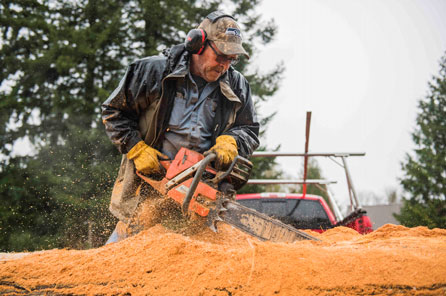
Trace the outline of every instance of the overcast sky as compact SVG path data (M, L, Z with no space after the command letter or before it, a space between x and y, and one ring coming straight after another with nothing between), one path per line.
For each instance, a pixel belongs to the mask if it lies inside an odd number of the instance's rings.
M298 0L282 1L264 0L259 10L265 19L274 18L278 28L278 33L274 42L254 56L260 70L272 69L280 60L284 62L286 69L279 91L262 110L263 114L273 111L279 111L269 127L267 135L267 145L272 148L281 143L281 151L304 152L306 111L312 111L312 120L310 136L310 152L366 152L366 157L349 158L349 164L356 190L364 196L371 192L384 196L387 188L400 189L398 178L402 176L401 165L406 153L412 151L414 147L411 137L417 113L417 102L426 95L431 77L439 73L439 60L446 50L446 0ZM332 187L337 199L343 203L347 201L347 192L342 169L327 159L321 159L319 163L326 178L341 181ZM287 172L296 176L301 167L299 160L287 158L281 161L282 166Z

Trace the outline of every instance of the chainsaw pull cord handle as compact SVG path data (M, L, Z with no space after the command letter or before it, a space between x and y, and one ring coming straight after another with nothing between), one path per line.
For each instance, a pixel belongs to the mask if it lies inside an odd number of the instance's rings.
M207 166L209 164L216 158L216 154L214 153L209 153L202 161L196 172L190 187L188 190L186 195L183 201L182 207L182 211L185 216L186 214L187 216L189 207L192 197Z

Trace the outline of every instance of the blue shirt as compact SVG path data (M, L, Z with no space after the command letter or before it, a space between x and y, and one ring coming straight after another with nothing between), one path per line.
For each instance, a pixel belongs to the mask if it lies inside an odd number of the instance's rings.
M209 96L218 89L218 81L208 83L200 77L195 76L189 73L185 78L182 85L177 86L176 97L175 95L174 104L163 143L162 152L172 160L180 148L184 147L201 153L207 151L211 146L211 142L213 131L213 123L218 102Z

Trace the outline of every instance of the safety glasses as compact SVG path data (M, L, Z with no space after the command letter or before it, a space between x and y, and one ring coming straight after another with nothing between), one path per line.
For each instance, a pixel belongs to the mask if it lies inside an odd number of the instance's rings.
M208 42L209 45L211 49L212 49L216 56L216 60L218 63L225 64L229 62L232 66L235 66L239 61L239 57L234 58L228 57L229 56L223 54L219 54L212 45L212 43L210 42Z

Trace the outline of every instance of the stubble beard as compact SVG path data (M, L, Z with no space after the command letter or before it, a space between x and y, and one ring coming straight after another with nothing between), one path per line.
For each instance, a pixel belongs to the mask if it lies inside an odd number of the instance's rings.
M224 73L224 67L219 65L219 66L210 67L207 69L207 73L211 75L206 75L210 78L213 77L211 78L215 77L215 79L211 79L213 80L208 82L210 82L218 80ZM209 77L210 76L212 77Z

